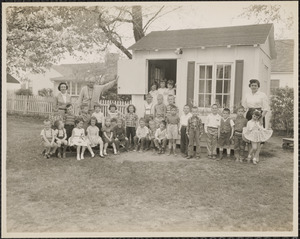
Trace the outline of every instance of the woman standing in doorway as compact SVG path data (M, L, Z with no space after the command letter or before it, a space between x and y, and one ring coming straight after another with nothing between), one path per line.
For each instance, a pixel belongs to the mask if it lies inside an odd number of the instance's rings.
M265 117L267 113L270 109L269 108L269 101L267 95L259 90L260 86L260 82L256 79L251 79L249 83L249 88L251 89L251 93L247 94L245 98L244 99L242 104L247 112L246 114L246 118L248 121L252 119L252 116L255 110L257 110L261 112L261 116L259 119L260 123L265 127ZM259 146L257 150L258 150L257 155L259 156L262 146L264 143L263 141ZM258 162L259 158L257 158Z
M60 115L64 116L66 111L66 105L70 104L71 102L71 98L67 91L68 89L68 85L65 83L63 82L58 85L59 94L55 97L55 109Z

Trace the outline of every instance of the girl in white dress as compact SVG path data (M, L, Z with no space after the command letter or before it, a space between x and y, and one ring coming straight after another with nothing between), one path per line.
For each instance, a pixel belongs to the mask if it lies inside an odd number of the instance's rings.
M100 157L104 158L103 153L103 142L100 136L99 135L99 128L96 126L97 118L92 116L90 121L91 125L87 128L87 136L90 142L90 146L93 147L97 147L95 146L99 145L100 153Z
M255 110L253 113L252 118L249 122L248 120L247 126L243 128L243 137L245 141L250 141L252 146L252 147L249 152L248 159L247 157L248 162L250 162L253 155L253 164L257 164L258 162L259 152L258 148L260 147L260 143L266 141L272 136L273 130L271 130L265 129L260 121L260 119L262 116L261 112L259 110Z
M77 160L84 159L84 153L87 147L91 155L92 159L95 155L90 145L89 139L85 136L85 131L83 127L83 120L81 119L79 119L75 121L75 123L76 127L74 128L72 132L72 136L69 139L69 145L72 146L77 146ZM82 146L82 150L81 155L80 157L80 152Z

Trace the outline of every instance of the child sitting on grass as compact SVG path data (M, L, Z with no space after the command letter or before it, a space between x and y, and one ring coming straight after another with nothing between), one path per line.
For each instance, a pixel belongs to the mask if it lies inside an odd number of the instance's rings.
M58 148L58 155L57 153L58 158L62 158L60 157L66 158L66 149L68 145L67 138L67 134L62 121L59 120L55 122L55 126L56 128L54 132L55 132L55 143L57 144Z
M164 154L167 142L167 136L166 123L164 120L160 122L160 125L158 129L156 130L154 143L158 150L158 154Z
M172 149L173 147L173 153L176 157L176 140L178 139L179 131L180 118L179 117L177 114L177 108L175 105L171 105L171 110L170 115L167 116L167 137L169 141L169 151L168 155L171 155Z
M74 128L72 132L72 136L69 139L69 145L72 146L77 146L77 160L85 159L84 158L84 153L87 147L91 155L92 159L95 155L93 152L93 151L90 146L90 143L88 139L85 135L85 131L83 127L83 120L81 119L77 119L75 122L76 127ZM82 147L81 155L80 156L80 151Z
M107 147L111 145L113 148L115 156L117 153L116 147L113 136L113 128L111 124L111 119L106 117L104 126L102 128L103 133L104 149L104 154L106 157L107 153Z
M88 138L90 142L90 146L93 147L97 147L95 146L99 145L99 154L102 159L103 157L103 143L102 139L99 135L99 129L96 125L97 120L95 116L94 118L92 115L90 123L91 124L87 129L87 138Z
M41 132L40 134L44 148L44 157L46 158L50 158L51 155L55 153L57 148L57 144L53 141L55 141L55 133L53 129L51 127L51 122L49 119L45 119L47 120L44 120L44 128Z
M220 125L218 133L218 139L220 154L220 158L219 158L216 160L222 159L226 156L223 155L223 148L226 148L227 154L227 158L230 159L230 146L231 142L230 142L233 136L234 128L234 123L232 119L230 119L230 111L228 108L224 108L222 113L222 117L220 123Z
M136 136L134 137L135 149L134 151L137 151L140 145L140 153L144 151L145 148L148 143L148 140L149 130L147 126L145 126L145 122L144 118L142 118L139 120L139 124L140 124L137 128L136 132Z
M120 147L122 144L125 148L126 153L128 150L128 137L127 139L125 129L123 125L123 121L122 119L118 119L117 121L117 125L115 126L113 131L115 143L118 155L120 152Z

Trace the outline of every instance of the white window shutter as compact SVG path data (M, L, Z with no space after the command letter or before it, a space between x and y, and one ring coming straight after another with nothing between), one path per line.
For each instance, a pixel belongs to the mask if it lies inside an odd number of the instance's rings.
M147 69L146 60L119 60L118 63L118 94L147 94L146 87L147 73Z

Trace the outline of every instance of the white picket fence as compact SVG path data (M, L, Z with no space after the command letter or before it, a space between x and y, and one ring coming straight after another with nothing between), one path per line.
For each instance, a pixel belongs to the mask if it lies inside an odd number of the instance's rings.
M30 96L11 94L7 94L7 112L10 113L32 114L35 115L44 115L46 116L53 113L54 109L55 109L54 104L55 101L53 97ZM124 114L126 113L126 109L129 104L131 104L131 101L122 101L104 100L100 100L101 111L105 114L103 115L107 117L107 113L109 105L113 103L117 106L118 111ZM72 104L74 109L74 113L77 115L79 112L79 105L76 103L76 99L72 99L73 103Z

